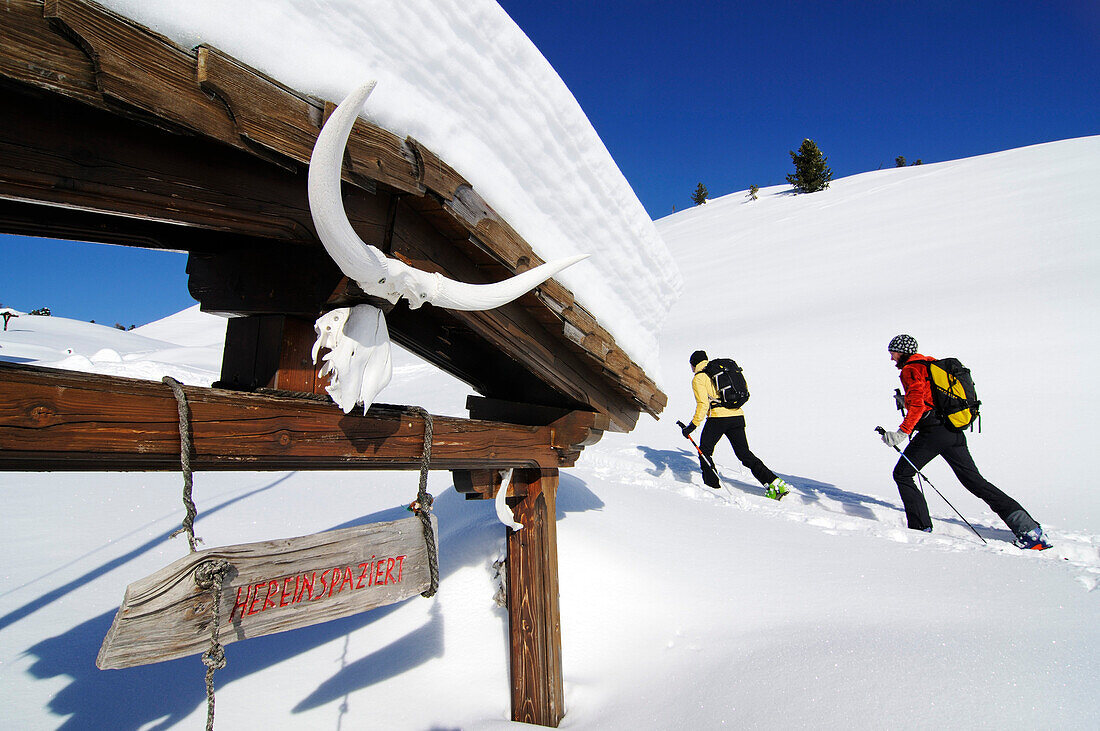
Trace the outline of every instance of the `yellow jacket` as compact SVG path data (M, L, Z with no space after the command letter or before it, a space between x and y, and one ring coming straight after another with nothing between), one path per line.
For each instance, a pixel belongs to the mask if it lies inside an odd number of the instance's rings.
M739 416L744 416L742 409L734 409L718 406L711 407L711 403L717 403L718 396L711 377L703 371L708 364L710 360L703 360L694 368L695 374L692 380L692 388L697 404L696 410L691 422L699 427L708 416L720 417Z

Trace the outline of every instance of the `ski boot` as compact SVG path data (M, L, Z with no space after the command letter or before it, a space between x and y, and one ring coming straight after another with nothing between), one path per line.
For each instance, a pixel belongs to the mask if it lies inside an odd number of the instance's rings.
M1036 527L1028 532L1018 535L1014 541L1014 545L1025 550L1045 550L1051 548L1052 544L1048 541L1041 527Z
M777 476L773 481L765 487L765 497L779 501L790 492L790 485Z

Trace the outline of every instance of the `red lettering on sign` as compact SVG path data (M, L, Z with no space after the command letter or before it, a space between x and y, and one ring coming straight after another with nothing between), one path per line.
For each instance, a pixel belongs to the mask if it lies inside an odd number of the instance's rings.
M345 567L344 574L344 578L340 585L339 591L342 591L346 585L347 585L354 589L354 580L350 566Z
M276 606L276 603L272 597L273 589L277 592L278 588L278 582L273 580L267 584L267 593L261 609L261 611L266 610L267 608Z
M291 577L287 577L282 584L282 589L280 595L280 599L279 606L282 607L288 606L291 602L286 600L288 595L287 586ZM294 578L296 585L298 577L296 575ZM292 591L289 595L293 596Z
M256 584L255 584L251 591L253 591L253 599L249 606L248 613L251 614L260 611L255 608L255 603L260 600L260 596L259 592L260 588L264 586L267 582L261 582Z
M342 573L338 567L331 569L332 575L331 574L330 585L327 594L328 597L331 597L334 590L335 590L338 581L342 575Z
M400 583L403 579L404 562L408 555L382 558L373 555L370 561L350 565L328 568L321 572L319 583L317 570L307 574L297 574L280 579L264 580L238 587L229 621L271 609L285 607L304 601L314 601L341 593L345 588L352 591L367 587Z
M240 611L240 617L244 615L247 607L249 591L246 591L246 596L244 602L241 601L241 592L243 587L238 587L233 612L232 610L230 620L232 621L233 617L237 614L238 610Z
M296 597L295 602L300 601L300 597L304 594L307 601L311 600L312 598L313 587L316 579L316 572L314 572L308 580L303 574L302 577L302 592Z

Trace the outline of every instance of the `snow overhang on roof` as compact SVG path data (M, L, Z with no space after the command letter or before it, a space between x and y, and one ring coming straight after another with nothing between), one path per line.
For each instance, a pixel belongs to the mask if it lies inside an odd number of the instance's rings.
M318 243L305 198L305 168L320 126L334 105L299 93L208 45L188 49L94 3L81 0L13 0L0 11L0 83L7 99L0 114L0 230L189 251L190 289L206 310L246 315L315 315L325 308L365 300L342 276ZM668 398L564 286L552 279L515 302L489 312L455 312L427 306L415 312L400 304L387 314L392 338L493 398L565 409L588 409L608 415L613 429L630 430L642 411L657 416ZM361 237L412 266L471 282L498 281L543 262L525 242L448 163L411 137L401 138L360 118L349 139L344 168L346 210Z

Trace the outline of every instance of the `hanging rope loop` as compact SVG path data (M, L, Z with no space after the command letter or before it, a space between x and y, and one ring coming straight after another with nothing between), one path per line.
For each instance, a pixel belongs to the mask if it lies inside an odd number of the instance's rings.
M417 498L409 507L421 520L427 551L430 580L429 588L421 594L427 598L433 597L438 588L439 580L438 551L431 523L431 509L434 499L427 489L427 483L433 436L432 416L424 409L416 406L409 408L424 420L425 427L423 452L421 462Z
M192 444L192 436L190 418L190 412L185 393L180 382L169 376L164 376L161 381L170 386L177 401L179 420L179 427L181 446L181 465L184 483L183 492L183 501L186 513L181 528L171 534L173 538L181 533L186 533L191 552L196 552L198 543L202 542L202 538L196 538L194 534L194 522L197 515L197 510L192 498L193 481L191 464Z

